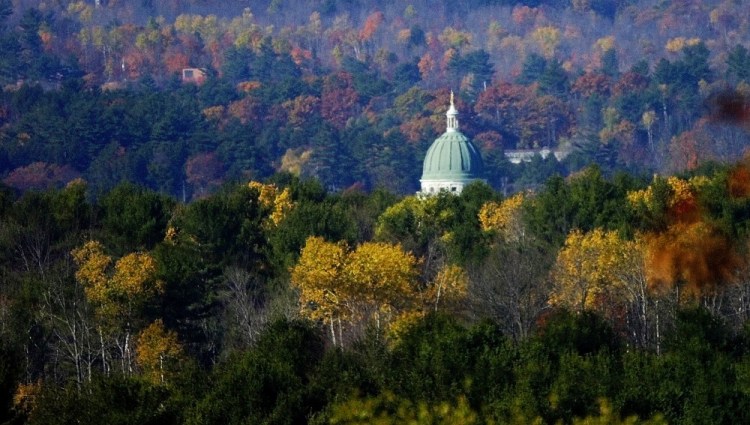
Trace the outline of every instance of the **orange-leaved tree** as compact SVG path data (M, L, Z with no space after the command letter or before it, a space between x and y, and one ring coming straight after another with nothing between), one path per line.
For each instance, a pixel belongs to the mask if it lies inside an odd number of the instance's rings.
M713 294L724 284L734 281L736 272L743 262L728 238L714 226L703 221L688 223L674 223L664 232L647 234L648 251L646 264L649 283L652 289L661 292L674 289L678 290L678 298L683 299L681 295L686 295L690 300Z
M679 300L694 299L714 295L723 285L733 282L742 260L729 236L715 225L713 221L705 217L704 208L700 202L700 192L712 183L708 178L699 176L686 180L675 177L664 179L658 178L645 190L629 193L627 198L638 214L642 216L650 227L643 235L646 246L646 271L651 290L662 294L675 289ZM742 192L740 186L734 181L735 173L730 173L728 188L730 195L735 191Z
M704 302L704 306L713 309L722 303L716 303L728 288L737 288L736 282L745 261L738 253L731 238L704 215L700 203L696 201L701 183L705 178L691 180L688 188L682 181L682 190L674 190L667 199L667 227L658 228L645 233L643 237L646 244L645 268L650 292L659 297L669 296L679 303L689 303ZM659 339L658 316L657 316L656 341ZM655 204L665 204L661 201Z

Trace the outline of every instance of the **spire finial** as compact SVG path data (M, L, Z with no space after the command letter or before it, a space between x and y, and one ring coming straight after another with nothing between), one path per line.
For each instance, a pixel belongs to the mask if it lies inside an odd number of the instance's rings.
M457 118L458 112L455 107L454 102L454 94L451 89L450 100L450 106L446 114L447 118L447 126L446 130L449 132L458 131L458 122Z

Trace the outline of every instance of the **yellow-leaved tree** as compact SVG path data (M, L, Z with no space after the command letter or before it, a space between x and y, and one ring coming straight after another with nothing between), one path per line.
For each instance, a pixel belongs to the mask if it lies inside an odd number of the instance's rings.
M285 188L278 194L274 200L274 207L269 218L275 227L284 219L293 208L294 206L289 188Z
M330 424L362 425L367 424L394 424L398 423L420 425L428 424L435 425L470 425L481 423L476 412L471 407L464 396L459 396L454 400L429 403L423 401L415 402L388 392L375 396L365 398L357 396L335 403L331 409Z
M343 243L330 243L319 237L309 237L306 241L297 264L291 270L291 281L299 290L299 298L301 313L313 320L321 321L329 326L333 343L337 344L335 325L338 324L339 336L341 332L341 320L348 320L351 316L351 308L347 301L346 287L342 271L346 255L347 246Z
M439 270L432 283L425 292L425 301L427 306L431 306L437 312L439 305L454 305L465 299L468 293L469 278L465 269L457 265L445 265Z
M145 302L159 294L163 293L163 282L156 279L156 262L150 254L141 252L134 252L121 257L115 264L114 273L108 282L109 296L104 302L121 301L122 312L127 318L134 314L134 309L139 307Z
M26 383L20 382L13 396L13 409L17 412L24 414L28 417L32 416L33 412L37 405L37 400L42 390L42 382L41 379L34 382Z
M73 250L72 254L78 269L75 274L76 279L83 285L87 298L96 305L98 314L109 319L130 319L137 308L154 296L163 292L162 282L156 279L156 263L150 254L138 252L125 255L112 266L113 259L104 253L104 246L99 241L89 241L79 248Z
M177 370L183 357L183 350L175 332L166 330L161 319L159 319L149 325L140 332L137 338L136 360L146 375L152 382L164 384Z
M535 29L531 35L532 39L538 44L543 56L548 59L553 58L561 39L561 35L560 30L553 26L545 26Z
M386 243L368 242L360 245L347 256L344 269L345 281L356 317L367 321L373 318L379 329L384 322L388 323L400 312L413 309L416 298L415 284L417 276L417 261L413 254L404 251L401 246Z
M522 219L522 209L525 196L522 192L506 199L501 202L489 201L483 204L478 214L479 219L482 230L486 232L496 232L497 235L508 242L519 242L523 237L525 233L524 225Z
M438 270L434 278L425 285L420 286L421 291L414 293L415 299L410 300L412 304L411 308L398 311L392 318L388 327L388 336L392 342L396 342L430 311L438 311L439 308L456 310L461 307L468 297L469 276L465 269L460 266L451 264L443 264Z
M258 191L258 199L261 205L269 211L268 216L263 225L269 228L275 228L288 214L292 210L294 206L289 188L285 188L281 191L273 184L265 184L251 180L249 187Z
M85 291L88 299L94 301L98 301L104 298L104 294L108 285L108 278L107 273L112 262L112 258L104 253L104 247L99 241L89 241L79 248L72 250L72 256L78 268L75 274L76 279L84 285Z
M373 322L379 327L387 326L398 316L415 308L417 297L416 285L418 261L412 254L404 251L401 246L385 243L365 243L352 250L343 242L331 243L320 237L309 237L301 252L299 262L291 269L291 281L300 291L300 306L302 314L314 320L320 320L330 328L331 338L334 344L341 344L344 324L354 325Z
M163 292L163 283L156 278L156 262L150 254L139 252L127 254L113 264L113 258L105 253L103 245L97 241L88 241L80 248L74 249L71 253L78 269L75 274L77 281L83 286L86 297L94 306L99 322L98 327L101 345L101 358L105 372L109 370L109 345L114 345L119 352L119 358L123 372L132 372L132 332L138 327L139 313L146 303Z
M550 296L550 304L564 306L578 312L586 310L598 310L606 314L613 305L631 300L634 295L631 286L635 281L630 274L637 272L632 268L643 262L643 249L638 242L623 240L615 231L607 231L597 228L587 234L575 229L568 235L564 245L558 254L552 273L554 287ZM641 278L641 282L645 287L645 280Z

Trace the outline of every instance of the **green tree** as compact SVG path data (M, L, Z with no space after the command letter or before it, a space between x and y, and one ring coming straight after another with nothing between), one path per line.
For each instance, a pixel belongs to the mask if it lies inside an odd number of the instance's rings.
M478 414L471 408L463 397L459 397L454 403L445 401L433 403L420 402L414 403L407 399L397 397L390 393L366 399L358 398L351 398L334 406L330 420L330 424L365 424L378 423L387 424L408 423L418 425L425 425L429 424L440 425L444 424L469 425L479 423Z
M157 245L152 253L157 265L157 277L163 284L163 293L155 310L162 319L167 330L176 330L186 352L198 359L202 363L210 363L217 354L213 346L218 343L220 336L216 335L218 331L215 325L219 312L219 306L216 298L222 267L204 247L192 241L187 237L183 238L172 229L164 242Z
M514 350L498 328L490 323L481 323L467 329L458 324L456 319L438 314L432 314L420 320L406 331L393 349L389 366L389 388L408 399L418 401L435 402L467 397L470 406L476 409L502 398L512 386L512 365L516 359Z
M527 85L531 84L540 80L547 67L547 61L543 56L533 53L527 56L523 64L522 71L517 80L517 83Z
M249 79L251 74L249 66L254 59L254 55L251 49L243 47L235 47L233 46L224 51L224 60L222 70L223 76L230 81L235 82L243 81Z
M48 425L69 424L78 421L89 423L105 422L109 424L125 425L134 423L155 425L160 424L177 424L181 415L180 406L171 402L169 390L165 387L152 384L142 378L115 375L94 377L81 392L72 386L60 387L50 384L45 386L35 402L35 406L29 419L30 424Z
M736 344L729 331L719 318L713 317L703 309L678 310L673 331L665 342L666 351L659 356L648 353L632 353L623 357L624 377L620 396L624 414L636 414L644 418L659 411L671 423L682 422L705 423L731 423L737 420L745 420L747 413L744 409L747 403L737 383L737 370L734 364Z
M101 209L102 236L108 246L114 249L116 253L121 254L139 249L151 250L156 244L164 239L168 222L175 207L175 203L171 198L137 186L131 183L122 183L104 195L99 202Z
M560 97L564 97L569 92L569 84L567 72L562 67L562 63L554 58L546 62L544 70L538 80L540 90L544 93Z
M418 60L415 59L415 61L411 62L402 63L396 66L393 77L394 91L397 93L404 93L421 80L421 76L417 64Z
M447 66L455 85L459 85L466 76L470 75L472 80L470 87L472 94L479 93L483 88L492 83L492 79L494 72L493 66L490 61L490 57L488 53L482 49L479 49L463 55L454 55Z
M320 407L314 404L315 396L309 392L314 369L320 362L323 356L323 339L309 324L298 322L276 321L263 332L254 348L244 353L233 356L217 366L210 376L210 389L187 412L186 424L236 424L253 423L284 424L301 423Z
M0 33L5 31L6 20L13 14L13 5L11 0L2 0L0 3Z
M209 198L198 200L176 211L170 223L182 240L191 240L197 243L209 263L224 265L233 263L251 265L261 265L265 259L263 253L266 244L262 229L263 215L257 191L245 185L229 186Z
M483 203L494 196L492 190L484 183L473 184L465 188L460 197L445 192L434 196L423 198L410 196L391 206L379 217L375 233L376 239L401 243L405 249L425 258L425 264L428 276L435 272L441 261L448 259L455 262L464 263L479 259L485 251L485 245L476 243L481 236L478 214Z
M525 205L524 221L529 226L529 230L542 240L559 246L570 231L576 228L586 232L598 227L617 230L627 233L631 230L628 203L626 196L628 191L636 187L638 182L625 176L620 176L610 181L606 180L598 167L591 167L571 178L569 184L560 177L552 177L546 183L544 188Z
M267 232L269 244L268 256L273 265L276 276L286 276L289 270L294 264L307 238L311 236L319 236L329 240L343 240L353 244L359 240L358 234L361 230L355 221L350 209L340 197L326 194L319 182L312 180L301 182L295 179L290 186L295 207L273 232Z

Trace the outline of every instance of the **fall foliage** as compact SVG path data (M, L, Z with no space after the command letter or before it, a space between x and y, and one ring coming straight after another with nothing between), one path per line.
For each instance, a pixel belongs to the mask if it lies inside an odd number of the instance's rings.
M112 267L113 259L104 252L104 246L97 241L92 240L72 251L72 255L78 267L75 278L83 284L87 297L99 307L99 312L104 316L114 320L129 319L134 313L134 309L138 308L151 298L162 292L162 283L156 279L156 264L152 256L146 253L132 253L118 259Z
M554 305L563 305L575 311L582 311L590 309L605 309L607 303L627 301L626 284L623 278L632 264L626 260L630 255L638 255L642 250L637 248L636 243L623 240L614 231L604 231L598 228L585 234L577 230L570 233L566 239L564 247L560 250L552 272L555 285L549 301Z
M274 184L265 184L254 181L251 181L248 186L259 191L258 199L262 206L269 210L269 214L266 223L267 226L276 227L285 218L294 207L289 188L285 188L281 191Z
M689 299L693 299L714 294L719 287L733 283L735 278L735 272L741 264L741 260L729 240L716 229L703 221L693 223L677 223L671 226L664 232L645 236L648 244L647 259L647 267L650 285L656 291L660 291L677 288Z
M399 313L416 308L416 272L417 260L413 255L404 252L400 246L383 243L365 243L350 251L346 244L326 242L321 237L309 237L303 248L298 262L292 270L291 282L300 289L300 304L303 314L328 324L331 328L332 341L336 344L335 323L339 328L339 343L341 343L341 322L373 322L383 327Z
M652 216L661 216L663 225L645 232L643 237L647 247L646 254L647 275L651 289L658 292L677 288L688 298L697 298L714 294L718 287L730 284L734 281L736 272L743 262L730 238L706 218L699 197L701 190L710 185L710 181L704 177L697 177L687 180L669 176L666 181L657 179L645 190L628 193L628 200L637 208L645 208ZM735 182L738 175L736 171L730 174L727 190L730 196L737 186Z
M524 193L519 193L498 203L494 202L485 203L479 211L479 220L482 230L495 232L507 241L518 241L523 238L524 230L524 226L522 222L521 210L525 197Z
M180 344L174 331L167 331L164 327L162 320L158 320L144 328L138 335L136 339L137 348L136 353L136 361L143 370L147 377L153 382L163 384L167 382L178 369L180 363L183 359L183 352Z
M727 350L745 351L735 343L747 321L746 202L742 186L742 163L689 177L656 177L650 182L628 176L606 177L594 167L567 179L553 178L543 187L503 198L486 185L474 184L460 195L399 198L384 191L329 193L318 182L281 174L273 181L241 183L184 205L128 186L90 201L81 182L63 189L14 197L11 191L0 192L2 270L10 279L0 287L0 378L9 395L8 415L35 423L63 411L88 423L120 416L135 424L154 415L188 423L227 423L228 415L258 422L277 414L304 423L312 414L348 420L352 408L396 418L400 406L418 406L423 417L458 408L451 420L488 420L490 413L475 406L493 405L492 417L502 421L627 421L666 417L674 421L702 416L670 398L634 411L601 400L626 398L635 402L651 398L650 387L666 393L679 390L690 403L725 407L735 419L744 414L720 398L701 402L705 388L742 397L745 373L744 355L727 356ZM119 236L145 230L153 241L136 250L109 247ZM169 219L151 227L136 218L159 202ZM737 381L702 374L705 367ZM32 323L45 333L23 330ZM539 393L528 391L531 384L543 386ZM369 395L393 392L393 399Z

